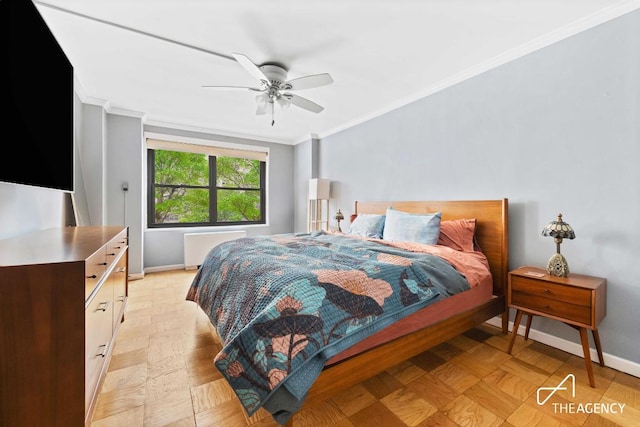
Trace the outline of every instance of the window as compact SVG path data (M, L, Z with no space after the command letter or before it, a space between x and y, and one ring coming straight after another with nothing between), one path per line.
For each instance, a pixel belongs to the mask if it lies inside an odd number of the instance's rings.
M266 178L266 153L163 141L148 139L148 227L157 227L238 225L239 224L264 224L266 208L265 186Z

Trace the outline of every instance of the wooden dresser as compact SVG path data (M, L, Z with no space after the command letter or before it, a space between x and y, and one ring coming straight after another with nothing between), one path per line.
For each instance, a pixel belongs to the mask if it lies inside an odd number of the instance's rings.
M100 227L68 227L47 229L0 241L0 387L0 425L5 427L45 425L50 426L78 426L90 424L97 396L109 362L115 335L123 318L128 291L128 228L119 226Z

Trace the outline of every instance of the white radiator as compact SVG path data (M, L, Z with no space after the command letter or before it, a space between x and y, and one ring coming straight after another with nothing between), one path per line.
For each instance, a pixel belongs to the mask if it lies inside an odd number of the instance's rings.
M227 232L188 233L184 233L184 265L186 270L197 269L202 263L210 250L221 243L246 236L246 231L229 231Z

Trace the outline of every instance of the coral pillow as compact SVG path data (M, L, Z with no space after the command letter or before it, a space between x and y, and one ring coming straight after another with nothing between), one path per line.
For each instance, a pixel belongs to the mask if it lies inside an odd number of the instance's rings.
M459 251L468 252L472 252L475 250L474 243L476 224L476 219L458 219L454 220L443 220L440 224L440 232L438 242L437 244L446 246Z

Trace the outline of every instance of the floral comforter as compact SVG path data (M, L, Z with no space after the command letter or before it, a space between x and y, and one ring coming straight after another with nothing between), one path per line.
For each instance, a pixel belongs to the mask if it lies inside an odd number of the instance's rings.
M193 281L186 298L197 303L210 319L224 343L222 351L215 356L214 363L232 387L250 416L262 406L271 413L276 421L284 424L301 406L308 391L328 359L366 336L427 305L468 289L470 283L450 263L435 255L408 251L373 241L322 232L308 234L287 234L239 239L223 243L211 250Z

